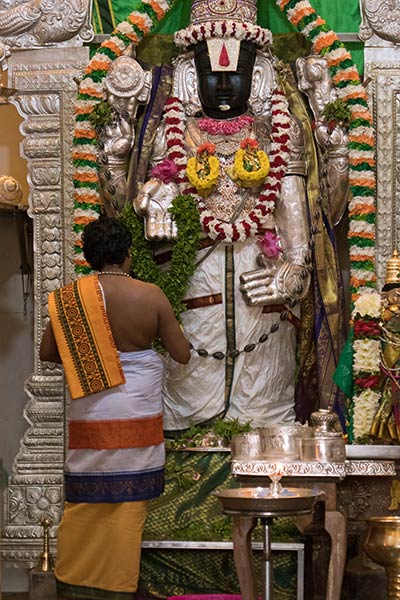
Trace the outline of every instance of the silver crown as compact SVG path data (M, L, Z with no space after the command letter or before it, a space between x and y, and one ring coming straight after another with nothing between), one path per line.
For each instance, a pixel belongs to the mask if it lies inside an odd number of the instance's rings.
M213 21L219 21L234 20L240 22L247 22L255 25L257 22L257 0L193 0L191 14L191 23L195 25Z

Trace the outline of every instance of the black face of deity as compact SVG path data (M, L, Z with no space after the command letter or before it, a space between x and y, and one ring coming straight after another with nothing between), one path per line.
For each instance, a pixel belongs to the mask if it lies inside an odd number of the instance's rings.
M212 71L206 42L200 42L194 46L194 55L198 84L198 91L203 110L206 115L215 119L226 119L236 117L243 114L247 111L247 102L250 96L253 70L256 53L256 49L253 43L241 40L240 52L236 71Z

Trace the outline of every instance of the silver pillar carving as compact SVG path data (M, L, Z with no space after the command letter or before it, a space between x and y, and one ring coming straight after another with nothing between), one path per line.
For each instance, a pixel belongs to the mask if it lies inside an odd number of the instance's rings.
M29 398L23 413L29 425L20 443L20 448L13 464L8 488L5 493L2 550L3 559L12 565L33 567L42 548L42 517L49 516L52 520L51 543L53 544L57 524L60 520L63 502L63 470L65 423L64 417L65 405L64 384L61 367L39 361L38 352L41 336L47 320L47 298L49 292L73 278L72 251L73 176L71 155L74 123L74 105L77 89L74 79L80 78L89 59L87 47L70 48L34 49L29 52L13 50L9 62L9 85L19 90L12 101L24 120L20 129L24 137L21 147L23 157L27 160L30 191L29 202L29 213L34 223L34 371L25 383L25 390Z
M379 0L359 0L362 19L359 36L365 43L364 55L365 63L364 81L369 81L368 88L376 132L377 188L376 269L380 288L383 285L387 260L390 258L395 247L400 245L400 213L399 209L400 187L400 45L400 29L399 20L400 10L390 3Z

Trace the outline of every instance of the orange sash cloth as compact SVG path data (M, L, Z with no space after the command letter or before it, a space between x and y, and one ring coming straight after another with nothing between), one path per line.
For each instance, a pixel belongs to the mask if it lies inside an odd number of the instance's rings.
M106 312L104 302L97 275L90 275L77 280L49 294L48 309L51 323L64 370L70 393L72 399L80 398L125 383L125 378Z

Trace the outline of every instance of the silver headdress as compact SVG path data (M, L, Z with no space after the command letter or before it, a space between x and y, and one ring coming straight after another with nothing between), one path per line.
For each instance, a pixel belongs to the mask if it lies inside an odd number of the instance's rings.
M176 32L174 37L176 45L184 48L203 41L207 41L211 62L212 71L231 71L236 70L240 44L241 40L252 41L257 47L264 47L272 42L271 32L257 25L257 0L193 0L191 14L191 24L185 29Z

